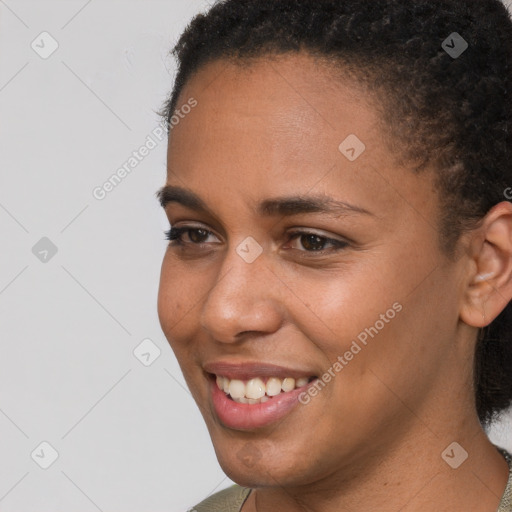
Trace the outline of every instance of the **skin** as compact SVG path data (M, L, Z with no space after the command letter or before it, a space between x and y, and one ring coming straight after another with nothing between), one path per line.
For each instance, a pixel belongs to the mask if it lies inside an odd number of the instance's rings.
M243 67L222 60L205 65L186 84L177 105L193 96L199 104L170 131L167 184L193 190L208 206L212 214L201 213L176 202L167 203L165 211L172 226L209 230L210 234L191 232L182 236L185 246L169 245L163 261L158 306L161 325L203 415L222 468L236 483L254 488L242 511L381 511L495 511L505 488L509 468L482 431L475 410L472 383L472 364L477 329L491 322L512 298L512 205L506 201L494 207L476 229L461 238L456 258L449 259L440 249L438 232L439 202L431 171L416 175L407 166L399 166L383 138L384 131L371 97L353 81L334 79L329 68L305 54L290 54L272 59L260 58ZM215 416L203 363L216 360L259 361L305 370L305 374L320 376L350 347L352 341L398 301L403 309L306 405L301 404L277 424L251 431L228 429ZM258 216L253 207L263 200L283 196L325 194L370 213L304 213L292 216ZM326 241L323 255L312 250L308 237L288 238L292 227L349 243L337 251ZM356 134L367 149L352 163L337 148L349 134ZM468 452L468 460L454 470L441 457L442 452L455 440ZM254 238L264 251L253 263L246 263L235 250L248 235ZM479 281L478 274L493 274Z

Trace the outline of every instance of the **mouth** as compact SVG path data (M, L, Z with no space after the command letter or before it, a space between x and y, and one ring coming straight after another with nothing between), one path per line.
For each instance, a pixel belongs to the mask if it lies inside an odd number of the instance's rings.
M308 376L300 377L296 379L292 377L286 377L282 379L278 377L256 377L249 380L233 379L219 375L210 374L210 378L214 379L219 390L223 391L229 399L241 404L254 405L264 403L278 396L306 386L317 378L314 376Z
M214 415L223 427L238 430L252 430L264 427L284 418L300 403L299 397L318 377L308 370L295 370L278 366L255 363L220 363L204 364L203 369L210 384L210 396Z

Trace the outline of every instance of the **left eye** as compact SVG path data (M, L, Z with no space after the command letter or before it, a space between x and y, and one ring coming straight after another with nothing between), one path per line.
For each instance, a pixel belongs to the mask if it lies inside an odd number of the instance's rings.
M325 244L330 244L335 251L346 247L349 244L345 241L333 239L310 232L300 231L289 233L289 240L299 240L301 246L305 248L307 252L325 252Z

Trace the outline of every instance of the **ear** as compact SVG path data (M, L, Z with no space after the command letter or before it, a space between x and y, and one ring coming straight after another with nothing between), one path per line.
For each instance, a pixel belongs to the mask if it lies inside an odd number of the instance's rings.
M463 302L460 313L460 317L466 324L476 327L484 327L490 324L501 312L512 298L512 203L504 201L494 206L482 220L480 226L472 233L470 247L470 264L468 265L467 280Z

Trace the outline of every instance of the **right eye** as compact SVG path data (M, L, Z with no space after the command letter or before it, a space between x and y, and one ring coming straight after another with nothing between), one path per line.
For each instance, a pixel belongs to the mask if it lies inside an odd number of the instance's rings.
M203 228L201 228L182 226L184 227L171 227L169 230L165 231L166 239L170 241L170 245L184 246L191 245L199 246L204 243L204 241L210 235L214 236L212 232ZM185 233L191 241L186 241L182 238Z

